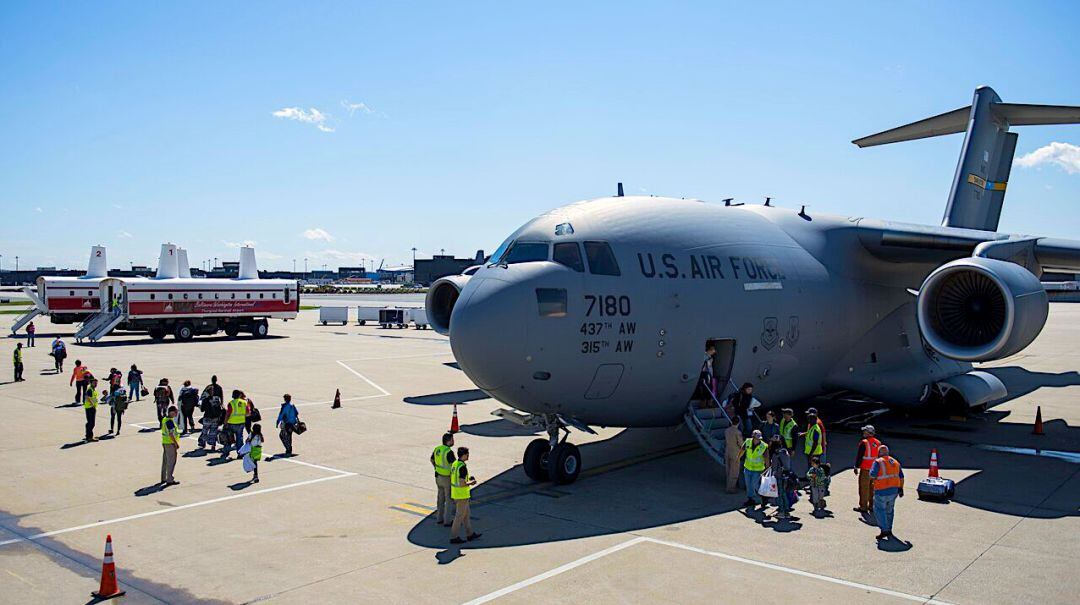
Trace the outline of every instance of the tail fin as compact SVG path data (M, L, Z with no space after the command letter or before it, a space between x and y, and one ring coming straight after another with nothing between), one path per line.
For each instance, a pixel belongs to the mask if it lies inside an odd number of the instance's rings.
M84 276L94 278L107 277L108 269L106 259L106 248L101 245L92 246L87 271Z
M996 231L998 224L1018 135L1009 131L1010 125L1080 124L1080 107L1018 104L1003 103L994 90L986 86L976 89L972 105L852 141L859 147L865 147L964 132L965 138L943 220L943 226Z

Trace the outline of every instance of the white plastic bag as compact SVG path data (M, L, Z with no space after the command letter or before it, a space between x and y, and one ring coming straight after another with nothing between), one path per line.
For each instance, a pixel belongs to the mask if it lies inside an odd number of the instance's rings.
M778 497L778 491L777 480L770 472L762 476L758 492L760 496L774 498Z
M238 453L240 455L245 455L251 452L251 447L250 442L246 442L239 448Z
M249 455L244 455L243 460L243 468L244 472L249 473L253 472L255 468L255 463Z

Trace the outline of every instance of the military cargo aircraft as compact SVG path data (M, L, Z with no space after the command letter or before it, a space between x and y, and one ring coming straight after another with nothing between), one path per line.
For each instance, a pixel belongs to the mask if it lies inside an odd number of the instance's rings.
M734 388L733 380L754 382L756 397L774 406L835 392L856 392L892 406L943 405L981 406L1007 396L1005 386L993 376L973 369L972 363L1000 359L1021 351L1038 336L1048 316L1048 299L1038 277L1045 271L1080 271L1080 241L1001 233L997 228L1017 138L1009 126L1080 123L1080 107L1004 103L990 87L980 87L969 106L853 141L863 147L963 132L965 139L941 226L928 226L823 214L766 205L711 204L696 200L620 195L576 203L547 212L516 230L481 267L434 282L426 298L427 314L435 330L448 335L460 369L484 392L515 409L502 412L502 417L546 430L549 437L531 442L524 456L524 471L533 479L572 483L582 468L579 449L567 441L568 428L669 426L685 421L707 452L723 463L723 430L731 421L718 402ZM717 350L712 366L721 388L708 392L712 402L695 402L706 347Z

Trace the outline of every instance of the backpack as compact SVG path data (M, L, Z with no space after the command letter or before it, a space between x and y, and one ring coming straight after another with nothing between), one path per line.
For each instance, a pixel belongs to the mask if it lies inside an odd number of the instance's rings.
M112 404L118 413L122 413L127 410L129 402L126 391L122 388L121 388L113 392L112 399Z
M168 387L164 386L159 386L155 388L154 393L155 403L160 404L164 404L168 403L169 399L169 394Z

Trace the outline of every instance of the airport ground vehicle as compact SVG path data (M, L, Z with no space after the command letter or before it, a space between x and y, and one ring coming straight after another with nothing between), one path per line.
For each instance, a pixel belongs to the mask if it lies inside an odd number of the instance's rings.
M108 302L100 312L87 318L75 335L77 340L97 341L114 330L146 332L155 340L161 340L170 334L180 341L190 340L197 335L209 335L222 331L231 337L245 331L257 338L265 337L269 331L268 318L294 319L299 311L299 284L296 280L259 279L255 263L254 248L241 248L239 275L234 279L215 279L191 278L186 264L186 254L181 255L178 263L176 246L164 243L159 261L158 278L104 278L98 286L100 299Z
M349 307L345 306L322 306L319 310L319 320L321 324L325 326L329 323L336 323L340 322L343 325L347 325L348 321Z

